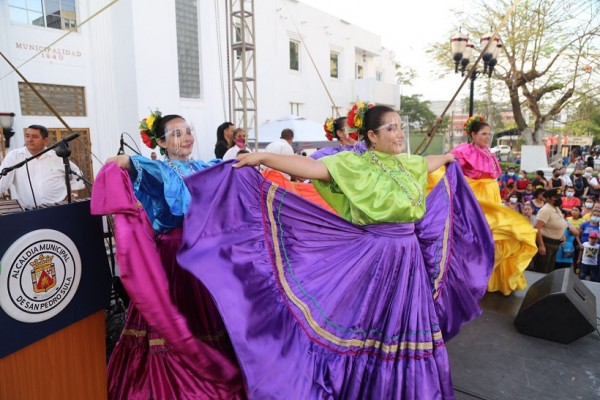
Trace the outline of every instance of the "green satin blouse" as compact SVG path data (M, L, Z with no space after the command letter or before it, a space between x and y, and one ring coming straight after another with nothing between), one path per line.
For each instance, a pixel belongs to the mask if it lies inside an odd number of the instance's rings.
M360 225L393 222L413 222L422 218L425 212L425 203L427 176L427 164L425 159L420 156L401 154L396 156L374 151L381 162L411 193L411 198L407 195L405 190L396 182L379 166L372 162L370 154L366 152L362 155L351 152L342 152L320 159L326 166L332 178L332 183L317 181L312 182L320 195L338 212L340 216L353 223ZM420 199L417 186L422 194L421 205L414 206L409 198ZM403 172L398 165L398 160L403 165L407 173Z

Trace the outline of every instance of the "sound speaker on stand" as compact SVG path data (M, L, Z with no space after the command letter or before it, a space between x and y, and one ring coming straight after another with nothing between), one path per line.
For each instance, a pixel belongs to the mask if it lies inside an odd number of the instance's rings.
M566 344L570 343L596 330L596 300L593 294L569 268L556 270L531 285L520 308L514 323L518 331L527 335Z

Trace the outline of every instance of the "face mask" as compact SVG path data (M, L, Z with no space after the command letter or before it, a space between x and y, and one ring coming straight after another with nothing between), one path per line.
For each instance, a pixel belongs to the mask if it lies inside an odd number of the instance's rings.
M557 174L556 172L554 175L555 178L558 178L559 176L558 172Z
M236 141L236 145L241 148L245 147L245 141L243 139L239 139L237 140Z
M579 178L583 175L580 174L575 174L575 177Z
M591 219L591 221L596 222L600 222L600 217L596 216L592 216Z
M572 192L567 192L566 195L567 197L572 198L574 195L574 193Z
M593 207L593 203L586 202L585 205L586 208L591 209Z
M510 198L509 201L510 199L510 203L514 204L517 203L517 198Z
M520 174L518 175L518 179L522 179L520 180L524 179L524 176Z
M591 173L587 173L586 171L585 176L586 177L588 178L592 176L592 174Z
M508 172L508 176L514 176L514 172Z

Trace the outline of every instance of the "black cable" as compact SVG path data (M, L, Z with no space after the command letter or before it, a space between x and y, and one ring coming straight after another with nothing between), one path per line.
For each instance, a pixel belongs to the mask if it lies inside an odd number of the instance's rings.
M26 163L25 164L28 180L32 195L34 204L34 208L38 208L34 191L31 180L30 172L28 166L30 164Z
M136 142L134 138L127 132L123 132L123 134L127 135L131 140L137 150L140 155L141 153L141 151Z

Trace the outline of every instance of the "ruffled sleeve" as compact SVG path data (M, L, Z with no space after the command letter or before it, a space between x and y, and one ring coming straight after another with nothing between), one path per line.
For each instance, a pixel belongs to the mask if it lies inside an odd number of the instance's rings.
M464 143L454 148L450 151L459 162L464 175L472 179L497 179L500 174L501 170L498 160L487 148L478 150L471 144Z
M422 218L425 211L425 190L427 175L427 167L425 159L419 156L410 156L403 154L395 157L382 153L375 153L386 167L404 187L400 186L378 166L371 162L367 153L360 155L350 152L342 152L319 160L325 164L332 178L332 183L327 183L318 181L313 183L319 193L343 218L360 225L391 222L413 222ZM401 171L398 167L398 160L404 167L406 172ZM421 200L419 205L412 204Z
M156 161L140 156L132 156L131 160L136 173L132 178L136 196L143 205L152 223L153 229L158 232L165 232L171 229L182 226L184 215L191 201L191 196L183 180L174 169L161 161ZM221 161L216 159L208 162L199 161L185 162L172 161L181 172L185 176L214 165Z

